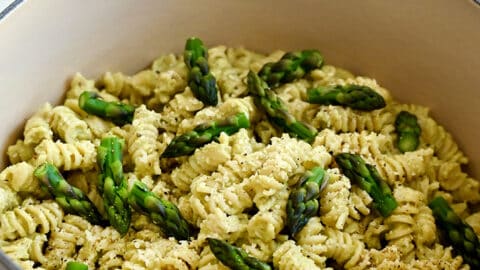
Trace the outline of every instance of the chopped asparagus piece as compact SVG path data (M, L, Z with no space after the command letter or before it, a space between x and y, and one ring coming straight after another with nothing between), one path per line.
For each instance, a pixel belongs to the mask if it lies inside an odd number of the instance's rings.
M263 108L271 121L284 130L293 136L300 138L308 142L312 142L317 134L317 130L313 127L305 123L296 120L294 116L289 113L284 103L268 86L260 77L253 72L251 70L248 75L248 90L255 98L255 102L259 107Z
M219 260L225 265L229 267L234 270L268 270L272 269L268 264L248 255L245 251L226 242L222 240L211 238L207 238L210 248L214 255Z
M161 157L176 157L191 154L198 148L217 139L222 132L224 132L229 135L233 134L242 128L247 128L251 125L247 114L242 112L219 121L215 121L199 125L195 129L191 131L176 137L172 140L163 153Z
M149 216L154 223L160 226L161 230L169 237L172 236L179 240L187 240L190 236L189 225L185 219L182 216L178 208L172 203L170 201L164 200L159 197L154 193L149 190L145 184L139 181L135 181L133 184L129 194L129 203L134 209Z
M372 197L374 206L384 218L388 216L394 211L397 206L397 202L393 196L390 188L381 177L375 167L366 163L359 155L346 153L342 153L335 156L335 160L344 174L353 182L360 186L363 189Z
M207 50L200 39L192 37L187 40L184 53L184 60L189 70L188 80L188 84L196 98L198 99L207 105L217 105L218 101L216 81L214 76L210 73L207 58Z
M463 221L459 217L448 204L448 202L443 197L437 196L429 204L438 226L444 231L448 242L453 245L455 252L463 257L464 261L470 265L474 269L480 269L480 242L472 227Z
M311 217L318 213L319 205L318 199L321 191L325 186L328 181L328 176L321 167L314 167L311 171L307 171L298 182L297 187L292 190L289 196L287 204L287 226L292 237L303 228Z
M418 123L415 115L410 113L406 111L402 111L396 116L395 127L398 136L397 143L397 147L402 153L416 150L420 142L421 128Z
M88 266L86 264L79 262L72 261L68 262L66 266L66 270L88 270Z
M132 122L135 109L133 106L124 103L118 102L107 102L102 99L98 94L94 92L84 91L79 98L79 104L80 108L86 112L111 121L117 125L122 125L127 124Z
M315 50L305 50L301 51L291 52L285 54L278 62L271 62L264 65L257 75L271 87L276 87L281 84L290 82L296 79L304 77L309 72L314 69L317 69L322 67L324 63L323 57L319 51Z
M124 141L115 137L108 137L101 140L100 146L98 147L97 160L101 173L99 176L99 184L98 188L103 197L104 204L110 223L121 235L125 235L128 231L131 219L131 211L128 202L128 190L126 181L123 174L122 159L122 153Z
M333 86L323 86L307 90L307 101L311 103L326 105L338 105L348 107L359 110L370 111L382 108L386 106L385 101L382 96L369 87L357 85L337 85Z
M62 207L64 209L69 213L76 214L86 219L93 224L101 224L101 216L94 205L86 195L79 189L69 184L62 176L56 167L49 163L45 163L36 168L33 175L38 178L43 188L46 188L48 191Z

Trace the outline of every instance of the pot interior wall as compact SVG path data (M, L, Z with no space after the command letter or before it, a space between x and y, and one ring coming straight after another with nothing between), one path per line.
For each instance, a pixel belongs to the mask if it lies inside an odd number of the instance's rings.
M12 143L26 119L45 101L56 103L60 101L68 80L76 71L94 79L107 70L132 73L148 65L154 57L166 52L181 52L186 38L193 35L201 37L209 45L225 44L232 46L243 46L265 52L277 49L319 48L325 55L327 62L377 79L381 85L391 90L397 99L429 106L435 118L448 128L471 159L470 169L479 178L480 170L480 155L478 139L480 135L480 120L476 117L480 111L480 77L477 73L480 69L480 8L471 0L382 1L371 0L359 1L256 1L252 0L238 1L165 1L61 1L46 0L42 1L26 1L0 22L0 77L2 98L0 102L1 121L0 142ZM5 164L5 157L1 157L0 164ZM0 150L5 151L5 143Z

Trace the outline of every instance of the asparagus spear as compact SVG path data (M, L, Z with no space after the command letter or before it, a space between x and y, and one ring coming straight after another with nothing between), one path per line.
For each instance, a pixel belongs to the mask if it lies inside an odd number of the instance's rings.
M287 226L292 237L306 225L309 219L317 213L319 208L319 204L318 200L321 191L325 186L328 181L328 177L325 172L321 167L317 167L305 173L299 181L296 188L290 193L287 203Z
M150 217L154 224L159 225L165 235L174 237L178 240L188 240L190 234L189 229L189 225L175 205L169 201L161 199L154 193L149 190L146 185L139 181L135 181L133 184L129 194L128 200L131 206L136 210Z
M94 205L84 193L79 189L69 184L62 176L55 166L49 163L45 163L37 167L34 172L34 176L38 178L43 188L46 188L48 191L62 207L68 212L79 215L94 224L100 224L102 219L101 216Z
M276 87L281 84L290 82L298 78L302 78L305 74L314 69L321 68L324 63L323 57L318 50L304 50L302 51L290 52L285 54L278 62L271 62L264 65L258 74L270 87Z
M249 119L247 114L242 112L219 121L215 121L199 125L195 129L191 131L176 137L172 140L163 153L161 157L175 157L192 154L196 149L218 138L219 135L223 132L230 135L236 132L242 128L248 128L250 125Z
M123 174L122 161L122 150L124 145L124 141L115 137L108 137L101 140L101 142L97 152L97 160L101 173L99 176L99 184L98 188L103 197L105 209L111 224L121 235L125 235L129 228L131 217L131 211L128 204L128 193L127 184Z
M305 123L296 120L293 115L290 114L282 100L278 97L258 75L251 71L250 71L247 78L248 88L249 92L255 97L255 102L258 106L263 108L272 122L282 128L291 135L309 142L313 141L318 131L313 127Z
M207 50L200 39L193 37L187 40L186 42L184 54L184 60L189 70L188 80L188 84L196 98L208 105L217 105L218 101L216 81L214 76L210 73L207 58Z
M448 202L443 197L437 196L429 203L429 207L431 208L437 224L441 229L445 231L446 240L451 243L456 251L463 257L464 261L470 265L474 269L480 269L480 242L478 237L470 225L460 219L448 204Z
M84 91L79 98L79 105L81 109L88 113L107 119L111 121L117 125L122 125L127 124L132 122L133 116L135 109L133 106L124 103L118 102L107 102L102 99L98 94L94 92Z
M88 270L88 266L86 264L79 262L72 261L68 262L66 266L66 270Z
M357 85L337 85L333 86L322 86L307 90L307 101L311 103L326 105L339 105L359 110L370 111L382 108L386 106L385 101L382 96L372 89L370 87Z
M209 246L215 257L219 260L225 265L229 267L234 270L268 270L272 269L268 264L248 255L245 251L226 242L222 240L211 238L207 238Z
M421 134L421 128L418 123L415 115L410 113L406 111L402 111L396 116L395 127L396 131L398 135L397 144L398 149L403 153L405 152L412 151L416 150L419 144L419 138Z
M372 198L374 207L379 211L382 216L387 217L392 213L397 206L397 202L393 196L389 186L383 180L374 166L365 163L365 161L358 155L346 153L342 153L335 156L335 160L343 172L350 180L354 182L367 192Z

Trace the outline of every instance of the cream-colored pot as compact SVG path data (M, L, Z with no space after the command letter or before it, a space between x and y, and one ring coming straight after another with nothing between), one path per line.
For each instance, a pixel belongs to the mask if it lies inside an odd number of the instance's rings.
M0 119L2 126L0 133L1 150L3 154L7 142L12 142L28 116L46 101L59 102L65 90L66 82L77 71L94 78L107 70L131 73L147 66L154 57L166 52L181 52L186 38L194 35L200 37L209 45L222 44L245 47L266 52L280 48L285 50L307 48L317 48L324 53L327 62L377 79L381 85L391 90L398 100L430 106L435 118L449 130L470 158L470 169L476 177L480 177L480 14L480 7L472 0L381 1L377 0L351 1L295 1L279 0L273 1L235 0L215 1L211 0L193 1L176 0L120 1L65 1L44 0L23 2L0 21ZM0 161L4 166L3 155Z

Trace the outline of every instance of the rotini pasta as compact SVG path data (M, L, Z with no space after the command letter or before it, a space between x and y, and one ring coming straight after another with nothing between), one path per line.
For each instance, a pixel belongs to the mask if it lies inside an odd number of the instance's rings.
M314 261L309 258L302 253L302 248L296 245L294 241L290 240L285 242L276 249L273 255L273 263L275 268L281 270L309 269L322 269L316 265Z
M51 120L50 124L52 129L64 142L68 143L72 143L78 141L85 140L89 140L92 138L92 134L87 124L82 120L79 117L76 113L69 108L64 106L58 106L52 109L52 113Z
M320 213L324 224L337 229L343 229L349 215L350 202L349 197L351 186L351 184L348 178L340 174L338 170L328 170L329 182L322 192L320 202Z
M354 238L352 235L333 229L326 227L325 232L327 239L325 242L325 251L324 255L328 258L332 258L339 263L345 267L345 269L355 268L356 269L367 269L369 265L369 260L367 251L364 246L363 242L359 240Z
M23 193L34 193L37 195L41 195L42 193L40 190L39 181L33 176L34 166L26 162L21 162L9 166L3 170L0 174L0 181L1 185L6 186L16 192Z
M184 191L188 191L190 188L191 181L196 177L203 174L208 174L216 169L221 164L229 160L230 158L231 147L227 144L214 142L198 150L191 156L179 167L173 170L172 175L172 181L178 188Z
M39 143L45 139L52 139L53 133L49 125L52 114L52 108L50 104L46 103L26 122L23 134L24 134L24 140L26 144L35 145Z
M14 164L25 161L27 162L33 158L34 152L34 148L30 145L26 144L25 142L21 140L17 140L16 144L8 146L7 153L10 163Z
M45 257L46 261L42 263L49 269L57 269L65 267L66 263L74 258L77 248L83 244L85 240L85 231L91 228L91 224L89 222L78 216L72 215L66 215L58 227L52 230L50 238L46 250Z
M376 155L373 161L381 176L391 185L402 184L407 181L413 181L427 174L427 168L432 159L433 153L432 149L420 149L415 151L402 154L390 155Z
M419 205L423 200L421 193L408 187L399 186L394 191L394 196L399 205L393 212L392 215L385 219L385 224L389 226L390 230L386 233L385 238L390 243L388 244L396 246L401 254L401 258L408 262L412 261L415 257L414 233L415 229L415 221L414 216L419 214Z
M142 104L143 98L152 94L155 87L156 81L158 75L154 71L150 70L144 70L132 76L127 76L120 72L115 73L107 72L104 75L101 79L97 84L101 87L107 92L122 99L127 99L132 104Z
M37 232L44 234L54 230L60 224L63 217L63 212L56 202L46 201L39 204L35 204L25 200L21 207L8 211L0 215L0 224L1 232L0 239L15 239L27 236Z
M301 117L297 113L297 117L309 122L315 127L319 129L331 129L337 132L357 132L368 131L380 133L387 133L393 130L392 121L393 118L392 113L384 109L377 110L372 112L363 112L355 111L349 108L345 108L331 105L323 106L311 105L306 108L306 110L302 112Z
M18 205L18 200L17 196L13 191L8 188L6 188L0 187L0 214L1 214L10 209Z
M54 142L49 140L45 140L35 148L36 157L35 164L38 165L48 162L64 170L71 170L80 169L86 171L90 170L96 165L96 146L89 141L82 141L70 143L63 143L59 141Z
M157 141L158 137L158 129L160 121L160 116L159 114L149 110L143 105L136 109L128 141L128 151L132 158L132 160L135 166L135 173L141 176L150 175L157 175L161 173L159 161L160 157L159 148Z
M476 202L480 201L480 184L477 180L470 177L465 173L462 170L459 163L455 162L443 162L435 158L430 165L428 174L429 178L438 181L440 188L451 193L455 201L460 201Z
M170 100L173 95L185 89L186 85L185 81L180 74L173 70L168 70L160 73L159 72L157 85L153 91L154 95L153 98L149 99L148 103L148 107L155 109L160 107L165 104Z
M364 131L360 132L344 133L337 134L336 132L329 129L323 130L317 135L313 144L314 146L321 145L325 147L330 152L334 154L343 153L341 152L355 153L369 157L375 157L383 155L394 150L393 141L391 137L387 135Z
M165 130L171 132L176 133L179 124L185 119L191 118L196 112L203 108L203 103L194 97L189 87L187 87L184 92L179 93L174 96L163 108L161 115L161 120L160 127Z

